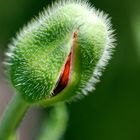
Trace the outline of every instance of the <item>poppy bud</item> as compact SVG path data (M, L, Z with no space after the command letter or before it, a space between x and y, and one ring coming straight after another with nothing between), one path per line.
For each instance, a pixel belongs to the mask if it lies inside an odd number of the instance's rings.
M46 103L51 104L60 101L68 101L76 97L80 97L87 94L94 89L95 85L99 79L98 77L101 75L102 70L106 65L110 57L111 52L114 44L113 32L111 28L110 21L107 15L99 11L92 7L86 2L76 1L73 0L65 2L60 2L53 5L49 10L45 10L42 14L40 14L39 18L35 19L25 27L23 29L17 36L17 37L9 47L9 52L6 54L9 56L7 60L9 77L18 94L20 94L26 101L34 103Z

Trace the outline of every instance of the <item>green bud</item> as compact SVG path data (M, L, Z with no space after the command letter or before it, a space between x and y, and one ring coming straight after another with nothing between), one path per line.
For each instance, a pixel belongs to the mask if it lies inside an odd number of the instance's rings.
M55 103L59 101L68 101L76 97L78 98L82 96L82 95L86 95L95 88L95 85L99 79L103 68L105 67L110 57L111 51L114 46L114 40L110 23L108 16L103 13L96 10L92 7L86 2L70 0L70 1L57 3L52 6L49 10L45 10L40 16L25 27L23 29L17 36L17 37L9 47L9 52L6 54L9 56L7 62L8 66L8 70L10 81L17 91L17 94L21 94L22 97L28 102L44 104L46 103L51 104Z

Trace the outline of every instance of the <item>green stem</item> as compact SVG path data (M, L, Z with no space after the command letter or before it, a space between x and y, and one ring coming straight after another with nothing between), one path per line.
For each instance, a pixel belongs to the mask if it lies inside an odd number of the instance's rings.
M13 131L13 134L7 139L10 140L18 140L18 138L16 132L14 133Z
M4 114L0 123L0 140L10 140L14 133L15 135L16 131L16 130L22 120L22 119L27 111L30 105L31 104L29 104L22 99L21 96L20 96L16 94L11 101L8 106Z
M136 11L132 13L131 18L131 22L133 37L135 45L134 43L135 47L136 46L138 56L140 59L140 18L139 14L140 16L140 11L138 10L136 10Z
M60 140L62 138L67 127L67 124L69 116L68 113L66 105L63 103L58 103L53 109L50 113L50 117L49 118L44 120L43 124L39 137L38 136L37 140Z

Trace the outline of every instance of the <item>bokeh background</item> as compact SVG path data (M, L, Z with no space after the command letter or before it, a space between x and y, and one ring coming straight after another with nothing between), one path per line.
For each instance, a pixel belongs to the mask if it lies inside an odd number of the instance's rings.
M103 76L101 78L101 82L97 84L95 92L84 99L78 102L68 104L69 113L70 117L68 128L64 136L64 140L140 140L140 1L138 0L89 0L97 8L101 9L107 13L112 17L112 22L116 33L117 41L117 46L114 54L112 59L104 72ZM33 17L37 16L40 11L54 0L0 0L0 117L8 102L11 97L13 92L6 81L6 77L4 74L4 68L2 62L4 59L4 54L7 49L7 45L10 41L12 37L16 35L16 32L26 24ZM42 116L42 110L34 108L32 108L28 113L22 124L21 130L21 140L35 140L34 135L35 136L38 129L38 125L40 125L40 120Z

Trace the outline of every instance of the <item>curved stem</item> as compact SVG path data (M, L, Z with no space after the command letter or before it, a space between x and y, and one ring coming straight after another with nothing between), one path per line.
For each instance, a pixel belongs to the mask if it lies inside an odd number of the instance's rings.
M11 101L8 106L4 114L0 123L0 140L10 140L12 136L16 133L16 130L25 114L27 111L30 105L31 104L29 104L23 100L20 96L16 94Z
M49 119L45 119L43 123L43 124L40 135L39 136L37 140L58 140L62 138L66 129L69 116L68 113L67 108L65 104L66 103L58 103L53 109L50 113L50 115Z
M136 46L137 52L138 57L140 58L140 25L139 27L140 23L140 16L139 18L140 11L138 10L136 10L136 11L132 13L131 18L131 24L133 36L134 42L135 44L134 45Z
M12 132L14 133L7 139L10 140L18 140L18 138L16 132Z

